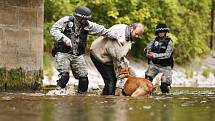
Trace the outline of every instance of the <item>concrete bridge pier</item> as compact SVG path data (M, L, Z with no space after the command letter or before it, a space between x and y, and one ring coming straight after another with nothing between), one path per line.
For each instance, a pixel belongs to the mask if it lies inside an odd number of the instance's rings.
M0 0L0 91L18 90L22 91L23 90L31 90L40 87L42 82L43 74L42 68L43 62L43 27L44 5L44 0Z

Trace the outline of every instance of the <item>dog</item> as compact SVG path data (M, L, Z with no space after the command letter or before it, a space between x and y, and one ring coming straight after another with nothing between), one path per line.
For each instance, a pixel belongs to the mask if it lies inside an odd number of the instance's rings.
M129 73L128 68L120 68L119 71L119 78L122 79L128 78L127 79L124 83L123 90L124 95L134 97L141 97L139 96L145 97L152 93L156 90L156 86L159 85L161 79L161 76L159 76L160 78L157 78L157 82L154 87L153 83L151 81L146 79L142 77L137 77L129 75ZM115 95L120 95L120 93L121 93L119 88L117 88L115 92Z

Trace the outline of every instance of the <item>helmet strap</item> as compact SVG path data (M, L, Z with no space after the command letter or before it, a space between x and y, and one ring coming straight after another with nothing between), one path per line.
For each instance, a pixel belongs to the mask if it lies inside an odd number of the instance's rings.
M157 32L157 37L160 39L162 39L166 37L167 36L167 32L164 33L166 34L162 37L159 36L159 32Z

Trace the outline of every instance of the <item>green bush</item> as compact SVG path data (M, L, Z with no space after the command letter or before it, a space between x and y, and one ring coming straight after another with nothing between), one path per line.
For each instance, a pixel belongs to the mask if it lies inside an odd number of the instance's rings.
M209 69L205 69L204 71L203 69L202 75L207 78L208 78L209 74L213 71Z
M192 78L194 73L192 68L187 68L185 71L186 78Z
M45 52L43 56L43 64L44 74L48 76L48 77L50 80L53 75L52 66L52 60L51 62L52 58L50 54L50 53Z
M215 69L213 71L212 69L212 73L214 74L215 77Z

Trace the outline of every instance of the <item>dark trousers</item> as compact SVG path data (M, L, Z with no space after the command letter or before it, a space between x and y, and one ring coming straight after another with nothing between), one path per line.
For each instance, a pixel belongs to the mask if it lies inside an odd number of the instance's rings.
M116 76L114 69L114 66L112 65L106 65L102 63L95 59L97 58L93 57L92 53L90 56L92 61L97 69L101 75L104 81L105 85L103 90L102 95L114 95L115 93L115 88L117 79Z

